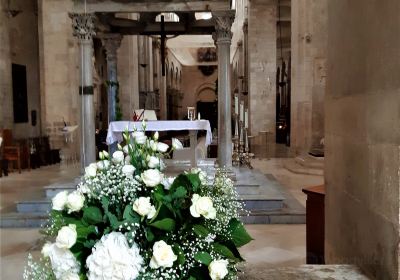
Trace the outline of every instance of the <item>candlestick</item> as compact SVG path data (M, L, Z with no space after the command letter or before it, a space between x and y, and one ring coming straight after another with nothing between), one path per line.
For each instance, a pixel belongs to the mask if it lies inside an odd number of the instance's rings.
M234 98L235 114L238 115L239 113L239 99L237 95L235 95Z
M244 116L245 122L244 120L245 124L245 128L248 128L248 111L246 108Z
M240 121L242 121L243 123L244 119L244 103L245 102L241 101L240 106Z

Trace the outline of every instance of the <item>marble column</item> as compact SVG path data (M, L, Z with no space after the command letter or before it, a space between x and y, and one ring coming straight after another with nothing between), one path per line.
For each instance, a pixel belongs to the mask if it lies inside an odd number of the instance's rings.
M118 86L117 65L117 51L121 44L122 36L119 34L105 34L101 39L106 52L107 67L108 97L108 123L112 122L117 120L117 116L116 107L117 103L116 96L119 85ZM111 154L116 151L117 144L114 143L109 146L109 153Z
M225 12L213 12L213 17L215 21L215 29L214 38L218 51L218 163L220 167L224 167L228 169L232 168L232 147L231 116L231 80L230 57L230 51L232 35L231 28L234 18L234 11L227 11Z
M80 112L80 133L81 141L80 145L81 155L81 172L83 172L85 167L96 160L95 133L95 118L93 94L93 76L92 69L93 65L92 61L93 57L93 44L92 37L95 35L94 14L82 14L74 13L69 15L72 19L73 35L78 38L80 49L80 84L79 93L81 97Z

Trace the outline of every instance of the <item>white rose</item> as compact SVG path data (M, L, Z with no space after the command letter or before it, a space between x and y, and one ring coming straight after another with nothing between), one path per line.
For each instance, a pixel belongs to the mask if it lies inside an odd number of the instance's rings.
M65 207L67 202L68 192L69 191L62 191L58 193L57 194L52 200L52 209L55 210L60 211L64 210Z
M76 226L75 224L71 224L67 226L63 226L59 231L56 239L56 243L55 243L59 248L64 249L69 249L76 243L77 237Z
M154 156L150 156L152 157L149 157L148 162L148 167L151 168L157 168L160 164L160 159Z
M110 161L108 160L103 160L98 162L97 163L97 167L99 170L103 170L108 169L110 165Z
M144 217L145 215L149 219L153 218L156 212L156 211L155 207L151 204L150 199L150 197L139 197L139 198L135 200L132 207L135 212Z
M123 166L122 171L126 177L133 177L133 175L136 169L133 165L127 164Z
M194 194L192 198L192 204L190 208L190 212L193 217L197 218L201 216L203 216L207 219L215 219L216 215L216 210L213 206L213 203L210 197L202 197L197 194Z
M203 185L206 185L207 183L207 173L202 170L203 169L197 168L192 168L190 172L190 173L194 174L198 174L200 180Z
M163 179L163 175L159 170L155 169L147 169L149 170L145 170L141 175L141 178L147 187L154 187L161 183L161 182Z
M159 138L159 134L157 130L154 134L153 139L157 141Z
M162 153L164 153L168 150L169 146L167 144L160 142L158 142L157 145L157 150Z
M80 280L80 276L76 273L70 272L65 272L67 273L63 274L61 280Z
M80 211L84 205L85 199L85 198L79 191L75 191L71 193L70 193L67 198L67 202L66 206L68 207L68 213Z
M175 179L175 177L166 177L168 178L164 178L162 182L162 184L164 187L164 189L169 190Z
M172 138L172 146L174 150L178 150L183 149L183 144L176 138Z
M177 260L177 256L174 253L171 246L161 240L154 243L153 248L153 255L150 262L150 266L151 268L156 269L160 267L171 267L173 266L173 262Z
M113 162L117 164L123 162L124 160L124 155L123 151L116 151L113 153L112 160Z
M132 133L132 135L136 143L141 145L145 144L147 137L144 133L145 132L140 131L136 131Z
M95 163L91 163L90 165L85 168L85 175L90 177L94 177L96 176L97 168L97 164Z
M225 278L225 277L228 273L228 269L227 267L229 262L226 260L213 260L209 265L209 274L212 280L220 280Z

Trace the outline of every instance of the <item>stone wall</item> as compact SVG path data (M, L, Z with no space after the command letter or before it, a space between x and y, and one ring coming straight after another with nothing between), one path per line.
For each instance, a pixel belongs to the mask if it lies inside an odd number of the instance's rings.
M7 129L12 129L13 125L13 110L12 89L11 66L10 40L9 33L9 19L7 15L4 11L7 6L7 0L0 0L0 56L0 129L4 128Z
M335 0L328 3L328 46L328 73L326 99L325 137L326 149L325 155L326 213L326 259L328 263L353 263L358 265L375 279L399 279L399 208L400 164L400 55L399 16L400 4L398 0L379 1L367 0Z
M62 128L64 119L69 125L79 125L79 83L79 49L77 43L77 39L72 36L72 23L67 12L72 11L73 3L71 0L39 0L39 43L40 71L41 75L40 80L41 87L42 123L45 134L49 135L52 146L58 148L62 145L63 137L60 128Z
M0 123L0 127L12 129L14 138L22 138L35 137L39 135L41 130L40 119L40 97L39 88L38 33L37 29L38 23L35 1L31 0L27 1L19 0L12 3L12 9L22 11L14 17L10 17L4 11L7 7L6 1L0 1L1 8L0 23L1 44L0 49L0 99L2 115ZM12 82L11 67L12 63L18 64L26 66L27 83L28 115L28 121L25 123L14 123L13 112L13 105ZM34 127L31 123L31 110L37 111L37 121Z
M272 0L253 0L249 2L248 11L249 15L248 22L248 32L249 40L248 44L249 60L249 100L250 114L249 118L250 124L250 131L252 135L256 135L261 131L269 131L275 134L276 118L276 88L275 84L276 74L276 41L277 35L276 22L277 10L276 1Z
M292 55L292 70L291 79L292 83L291 104L291 146L296 153L308 152L312 146L318 147L322 138L324 137L324 98L325 92L326 70L327 32L327 0L298 0L291 2L292 8L292 37L291 41Z
M182 71L182 77L181 90L183 94L182 105L179 115L181 120L183 118L187 115L187 107L192 106L196 107L196 103L202 99L205 101L210 101L211 97L209 93L213 90L215 91L218 72L216 68L214 72L211 76L206 76L199 70L197 66L183 66ZM217 95L214 92L214 101ZM202 93L206 95L200 96L198 94L202 95Z

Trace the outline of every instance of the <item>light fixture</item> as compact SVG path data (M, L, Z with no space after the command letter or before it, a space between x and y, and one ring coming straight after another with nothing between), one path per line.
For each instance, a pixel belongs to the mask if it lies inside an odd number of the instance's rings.
M212 13L210 12L196 12L195 15L196 20L208 20L212 18Z
M180 21L179 16L175 13L159 13L161 14L157 15L155 21L157 22L161 22L161 16L164 16L164 21L167 22L178 22Z

